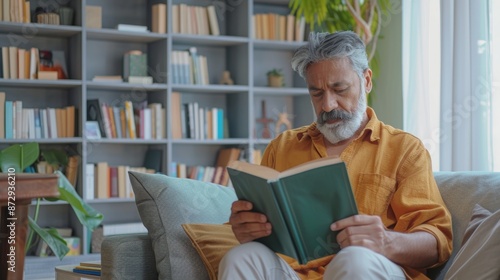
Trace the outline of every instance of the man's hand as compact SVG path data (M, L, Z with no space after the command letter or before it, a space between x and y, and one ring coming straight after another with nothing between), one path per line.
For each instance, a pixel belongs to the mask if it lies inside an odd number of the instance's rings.
M417 231L410 233L404 233L388 230L383 224L380 217L367 215L355 215L335 222L329 228L334 231L340 231L336 238L341 248L352 246L361 246L372 250L383 255L395 263L416 268L424 268L436 263L438 259L437 240L433 235L425 231Z
M236 237L240 243L246 243L254 240L255 239L269 235L271 232L271 224L267 222L267 217L262 214L249 211L253 209L253 205L249 202L240 200L233 202L231 209L231 214L229 222L232 225L232 229Z
M387 231L379 216L359 215L356 215L337 221L330 226L331 230L336 231L340 231L337 237L337 241L342 249L349 246L359 246L367 248L385 256L387 256L386 251L390 242L390 236L389 231Z

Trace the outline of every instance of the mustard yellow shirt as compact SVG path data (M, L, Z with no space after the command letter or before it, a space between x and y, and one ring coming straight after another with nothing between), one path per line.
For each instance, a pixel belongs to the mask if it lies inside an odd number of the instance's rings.
M452 236L451 217L442 199L433 176L430 157L422 142L414 136L401 130L389 126L378 120L375 113L371 108L367 108L369 121L359 136L347 146L340 156L346 164L359 212L363 214L380 216L385 226L389 229L400 232L408 233L418 231L425 231L435 236L439 255L437 266L446 261L450 256L452 249ZM272 141L265 150L261 164L282 171L307 161L328 156L324 143L323 136L313 124L284 132ZM287 260L303 279L320 279L326 265L332 258L301 266L289 259ZM403 267L408 278L415 279L426 279L425 270L418 270L407 267Z

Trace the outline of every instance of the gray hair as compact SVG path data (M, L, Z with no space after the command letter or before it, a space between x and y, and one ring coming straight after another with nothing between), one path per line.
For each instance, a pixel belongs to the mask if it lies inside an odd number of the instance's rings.
M309 36L309 40L307 44L298 48L295 52L291 62L293 70L299 73L301 77L305 78L305 73L309 65L323 60L327 60L337 58L342 58L347 57L351 63L353 69L361 79L363 77L363 73L369 68L365 46L363 42L356 33L349 31L340 31L333 33L317 33L311 32Z

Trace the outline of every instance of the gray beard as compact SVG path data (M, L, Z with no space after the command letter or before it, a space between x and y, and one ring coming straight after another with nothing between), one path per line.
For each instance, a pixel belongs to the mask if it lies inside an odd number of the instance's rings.
M330 143L335 144L347 139L351 138L360 127L365 112L367 107L366 97L365 92L363 84L362 87L360 97L358 101L358 105L356 109L353 113L343 111L336 113L342 116L342 120L338 123L330 124L326 123L328 113L322 113L316 120L318 129L323 135Z

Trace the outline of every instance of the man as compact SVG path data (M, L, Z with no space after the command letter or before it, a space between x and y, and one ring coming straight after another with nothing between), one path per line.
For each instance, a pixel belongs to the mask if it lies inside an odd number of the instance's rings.
M270 234L272 228L264 214L253 212L251 202L239 201L233 202L230 220L234 234L241 244L227 253L219 265L219 279L299 279L297 272L304 278L331 279L425 279L425 269L445 262L450 256L452 244L451 217L444 205L433 176L429 154L419 139L409 134L384 124L378 120L373 110L366 105L366 95L372 90L372 72L369 68L364 44L354 32L338 32L333 34L323 33L311 34L308 45L298 48L292 60L292 67L306 80L317 122L307 126L284 132L271 142L264 153L262 164L282 171L304 162L323 157L338 156L346 163L353 190L360 214L332 223L329 229L339 231L337 241L342 249L336 256L301 267L285 258L281 258L260 243L251 241Z

